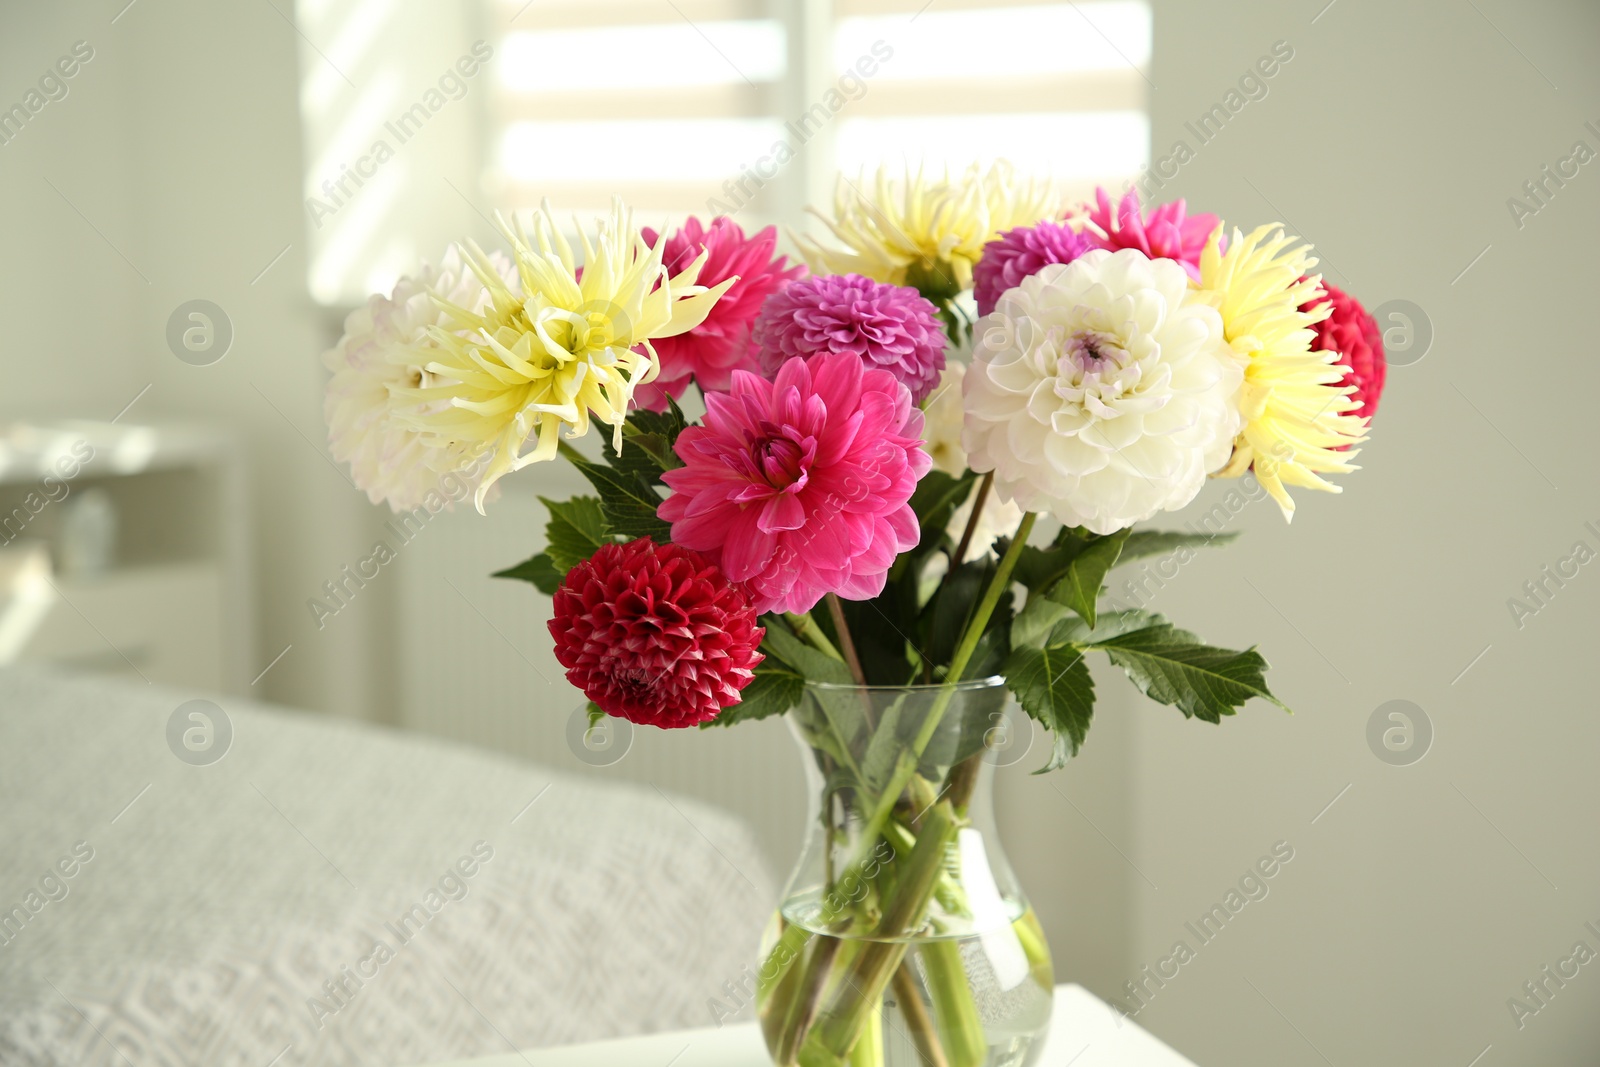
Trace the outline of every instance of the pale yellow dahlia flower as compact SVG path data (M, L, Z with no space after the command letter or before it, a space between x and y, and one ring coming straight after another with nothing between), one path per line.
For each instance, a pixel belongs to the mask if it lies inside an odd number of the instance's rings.
M1033 224L1056 213L1057 205L1049 182L1018 178L1009 163L1001 160L986 171L974 163L960 179L929 180L921 171L892 179L888 167L880 168L870 189L841 175L836 186L833 220L814 210L846 249L831 248L803 237L795 237L811 269L818 273L861 274L883 283L908 285L949 298L972 286L972 270L985 244L1005 230Z
M1199 289L1222 316L1224 336L1245 367L1239 402L1244 423L1228 462L1215 476L1236 478L1252 467L1259 481L1279 504L1286 520L1293 520L1294 506L1285 484L1339 493L1342 488L1319 477L1323 473L1345 473L1359 469L1349 462L1359 450L1347 447L1365 440L1367 419L1349 414L1358 407L1336 352L1313 351L1314 325L1331 314L1332 304L1325 301L1311 311L1300 311L1301 306L1322 295L1319 275L1310 275L1318 261L1278 224L1268 224L1243 235L1237 228L1222 252L1222 226L1213 231L1201 256Z
M434 381L400 392L413 405L396 416L460 454L487 453L488 460L474 500L480 512L488 488L504 474L556 456L562 430L569 439L586 435L591 418L613 427L613 447L622 448L622 428L636 386L654 379L660 367L650 340L679 335L699 325L736 277L709 289L696 283L707 253L674 275L662 266L662 240L652 249L633 225L631 213L616 199L609 218L600 219L594 244L580 229L583 257L581 268L546 203L534 215L531 241L520 223L513 229L501 222L520 281L520 292L502 279L485 253L471 241L462 246L468 262L490 297L481 311L458 305L445 292L432 292L447 322L428 331L425 368ZM522 451L529 439L537 441L531 451Z
M451 248L437 267L423 263L415 276L401 276L388 296L377 294L346 317L343 337L322 359L333 374L324 399L330 449L336 461L349 464L352 479L374 504L387 503L398 513L426 506L433 513L474 492L480 466L464 450L450 448L395 418L396 410L412 404L393 394L433 382L422 364L429 360L428 330L449 325L433 294L446 294L451 303L481 311L488 303L487 293L476 275L465 265L457 249ZM514 286L517 276L508 258L496 252L493 267Z

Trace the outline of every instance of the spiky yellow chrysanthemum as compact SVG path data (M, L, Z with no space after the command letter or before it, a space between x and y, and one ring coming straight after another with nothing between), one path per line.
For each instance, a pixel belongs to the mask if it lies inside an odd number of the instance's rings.
M812 270L824 273L858 273L884 283L912 286L950 296L972 286L972 270L985 244L1006 229L1031 225L1054 214L1056 206L1049 182L1017 178L1009 162L995 162L987 172L974 163L960 179L929 180L921 171L893 179L887 167L879 169L870 192L841 175L836 186L833 220L816 213L846 248L841 251L804 238L795 238Z
M591 418L614 428L614 447L621 449L623 424L635 387L654 378L660 368L650 340L678 335L699 325L736 277L710 288L696 284L706 253L675 275L662 266L662 241L652 248L632 225L631 213L616 199L609 217L599 221L594 243L579 229L583 258L581 269L546 202L534 216L532 241L521 225L500 227L512 249L519 285L508 284L476 243L462 245L463 254L488 293L487 305L477 312L452 302L444 292L432 293L448 322L431 329L420 360L431 379L418 388L398 391L414 405L397 415L464 460L485 453L489 458L474 500L480 512L487 489L504 474L555 457L563 428L568 439L586 435Z
M1278 224L1268 224L1243 235L1237 228L1222 252L1222 226L1213 232L1201 256L1199 287L1222 316L1224 335L1245 368L1239 403L1244 422L1229 462L1215 476L1236 477L1252 467L1259 481L1279 504L1287 521L1293 517L1294 505L1285 484L1340 493L1341 488L1319 477L1323 473L1344 473L1359 469L1348 462L1358 451L1346 447L1365 440L1366 419L1348 413L1359 405L1348 397L1354 388L1343 384L1345 373L1336 352L1312 351L1313 325L1331 314L1328 301L1307 313L1299 308L1322 294L1319 275L1309 274L1318 261Z

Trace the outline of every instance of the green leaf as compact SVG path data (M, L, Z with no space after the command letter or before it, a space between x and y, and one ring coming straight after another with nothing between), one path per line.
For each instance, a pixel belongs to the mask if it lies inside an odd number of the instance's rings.
M799 675L781 666L771 665L774 661L770 660L757 668L753 679L741 692L741 702L725 707L713 720L700 724L702 728L714 726L727 726L783 714L798 703L804 690L804 679Z
M875 685L904 685L915 675L908 635L915 633L917 610L914 575L907 573L886 584L884 591L878 597L864 601L841 600L841 605L868 683ZM826 628L831 637L836 637L829 613L820 607L814 613L819 626Z
M1150 616L1148 625L1112 635L1091 634L1079 641L1078 648L1100 648L1127 673L1136 686L1153 700L1178 707L1185 715L1216 723L1252 698L1262 698L1288 710L1268 689L1264 677L1268 662L1253 648L1241 652L1205 645L1195 634L1176 628L1159 616Z
M1050 641L1053 629L1070 613L1067 605L1050 598L1041 596L1030 599L1016 618L1011 630L1011 643L1013 648L1031 647L1041 647Z
M1069 644L1042 648L1022 647L1013 649L1005 669L1009 686L1026 712L1054 734L1051 759L1037 774L1059 768L1080 749L1091 721L1094 701L1094 686L1083 652Z
M966 679L981 678L1001 673L1010 647L1010 632L1014 615L1013 598L1008 595L1003 597L996 607L989 624L982 633L964 672Z
M1096 627L1091 628L1079 618L1069 617L1064 613L1045 641L1049 644L1072 643L1081 648L1092 647L1098 643L1139 630L1170 625L1163 616L1139 609L1099 613Z
M613 449L609 438L602 438L602 450L606 460L616 470L641 477L650 485L663 484L661 476L664 472L683 465L672 447L687 422L676 402L668 398L668 411L636 410L627 417L623 430L624 444L620 454Z
M940 665L949 663L994 569L993 560L979 559L967 563L946 575L921 615L922 650L933 664Z
M543 594L552 595L558 589L564 577L564 572L555 567L548 553L542 552L515 566L495 573L493 577L521 580L533 583Z
M1117 566L1142 558L1170 553L1183 548L1227 545L1239 537L1238 531L1213 535L1173 531L1132 531L1124 542Z
M768 614L761 619L766 631L761 647L762 652L786 665L795 673L805 679L832 684L853 685L853 679L848 668L843 662L825 654L795 636L780 618Z
M547 498L539 498L549 512L550 518L546 528L547 554L554 567L563 573L592 556L601 545L611 540L599 498L589 496L578 496L566 501L553 501Z
M670 536L670 525L655 514L662 500L642 474L637 471L620 470L612 466L573 459L572 463L598 491L606 524L610 533L631 539L646 536L652 537L658 542L666 542Z
M929 533L938 534L945 530L954 512L970 493L977 475L967 470L959 479L939 470L930 470L918 484L909 502L923 531L923 545L929 540Z
M1128 535L1127 529L1093 540L1071 560L1063 577L1047 594L1052 599L1064 604L1080 615L1091 628L1095 625L1097 604L1106 573L1115 565Z
M1085 548L1090 535L1078 528L1062 528L1047 548L1025 545L1019 554L1013 573L1013 580L1023 585L1032 593L1046 591L1065 573L1072 560ZM995 547L997 553L1003 554L1009 542L1002 538Z
M909 741L900 735L900 719L903 709L903 697L884 710L875 727L861 759L860 768L863 781L860 786L869 795L876 795L886 788L902 754L909 748Z

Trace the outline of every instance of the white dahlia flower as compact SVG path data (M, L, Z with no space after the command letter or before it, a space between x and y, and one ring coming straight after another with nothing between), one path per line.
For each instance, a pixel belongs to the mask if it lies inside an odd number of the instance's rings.
M445 446L394 415L397 410L413 408L416 401L395 391L437 384L423 365L433 358L428 329L447 325L446 316L430 294L439 293L460 306L480 308L488 303L488 291L452 246L437 269L424 263L416 276L401 276L389 296L375 295L346 318L344 336L322 359L333 375L324 400L331 452L338 462L349 464L353 479L374 504L387 503L396 513L426 506L433 512L472 495L481 479L483 466L458 446ZM497 255L495 266L513 283L517 273L507 257Z
M1224 339L1220 315L1192 290L1182 265L1126 249L1090 251L1069 264L1048 266L1001 296L994 312L977 324L980 338L964 382L965 411L963 441L972 470L994 472L996 494L1028 511L1049 512L1063 523L1106 535L1194 499L1209 473L1225 464L1242 421L1235 401L1244 372Z

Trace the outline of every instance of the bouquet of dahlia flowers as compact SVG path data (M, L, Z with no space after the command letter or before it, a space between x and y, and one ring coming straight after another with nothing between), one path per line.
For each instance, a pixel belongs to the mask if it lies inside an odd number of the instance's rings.
M547 505L545 549L505 572L554 597L554 652L594 715L666 728L729 725L799 708L809 686L942 688L920 727L874 757L872 739L894 731L893 716L830 698L807 728L855 838L825 887L852 876L868 888L833 917L840 930L895 918L894 937L916 934L933 910L964 907L942 880L962 820L964 750L931 767L927 747L962 680L1001 675L1023 709L1054 736L1046 771L1075 755L1089 727L1095 693L1084 656L1102 651L1150 698L1212 723L1268 690L1259 653L1215 648L1156 614L1102 603L1108 571L1138 557L1188 552L1223 537L1134 527L1191 502L1208 479L1251 475L1291 518L1289 487L1338 491L1323 475L1349 472L1384 380L1377 326L1354 299L1322 283L1308 248L1275 225L1234 231L1175 202L1144 212L1135 193L1072 206L1002 164L939 180L910 175L840 185L826 241L798 240L805 267L779 255L773 228L749 236L728 216L664 235L635 225L619 203L575 251L546 206L526 226L502 224L509 253L487 253L469 241L349 317L346 336L328 356L331 445L375 503L433 510L442 478L467 478L481 512L501 476L542 461L570 461L594 492ZM875 1005L900 973L891 954L807 951L811 931L787 927L762 973L763 1018L779 1063L870 1063ZM928 1062L978 1062L982 1047L943 1023L926 1031ZM607 427L598 451L573 447L595 421ZM929 988L943 984L935 955L920 971Z

